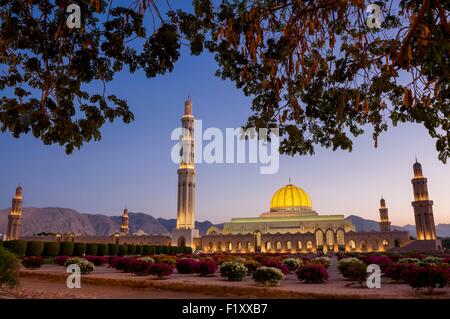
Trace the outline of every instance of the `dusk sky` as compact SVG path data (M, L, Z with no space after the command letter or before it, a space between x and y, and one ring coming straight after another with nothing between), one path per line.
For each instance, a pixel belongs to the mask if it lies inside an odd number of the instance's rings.
M172 130L179 126L185 98L189 95L192 99L195 118L203 120L203 127L236 128L244 124L250 112L251 99L245 96L230 82L215 77L216 63L210 54L192 58L186 49L172 73L148 80L141 71L131 76L126 71L121 73L107 87L107 94L115 94L128 101L136 119L128 126L120 122L104 125L102 141L89 143L71 155L66 155L62 146L45 146L30 135L15 139L8 133L0 134L1 157L0 208L8 208L15 188L20 183L24 189L24 206L72 208L85 213L100 213L118 216L126 206L131 212L144 212L157 217L176 218L177 165L171 161L170 153L175 142L170 139ZM259 173L260 164L197 164L197 204L196 219L223 222L233 217L254 217L268 210L271 197L276 190L288 183L289 176L294 184L301 187L311 196L314 209L321 214L355 214L365 218L378 220L379 199L382 194L388 204L390 219L394 225L414 224L414 215L411 203L413 196L411 181L414 159L416 154L428 179L429 194L434 203L434 215L436 223L450 223L450 168L438 160L434 142L422 126L410 124L392 128L380 137L378 149L374 148L370 130L356 140L352 153L317 148L315 156L293 157L282 156L278 173L264 176Z

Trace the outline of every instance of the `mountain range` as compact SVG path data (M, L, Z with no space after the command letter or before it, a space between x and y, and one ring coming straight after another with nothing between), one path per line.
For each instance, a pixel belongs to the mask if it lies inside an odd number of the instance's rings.
M65 233L74 232L75 234L94 235L104 236L119 231L121 220L121 216L108 216L100 214L91 214L81 213L73 209L67 208L49 207L45 208L25 207L23 210L23 220L21 230L22 236L29 236L44 232L49 233ZM137 233L169 235L170 231L176 226L176 219L156 218L148 214L129 212L129 226L131 234ZM356 227L356 231L379 231L379 225L377 221L365 219L355 215L351 215L346 218L351 220ZM6 232L9 209L0 210L0 235ZM196 228L200 230L200 235L204 235L209 227L214 226L221 228L223 224L214 224L209 221L204 221L200 222L196 222ZM438 224L436 227L438 237L450 237L450 224ZM411 236L416 236L415 226L409 224L402 227L398 226L391 226L392 229L405 230L409 232Z

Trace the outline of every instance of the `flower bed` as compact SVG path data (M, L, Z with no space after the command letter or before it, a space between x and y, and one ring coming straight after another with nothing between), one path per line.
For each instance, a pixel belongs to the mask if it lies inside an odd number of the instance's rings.
M324 283L325 280L328 280L328 273L325 267L321 265L312 263L308 263L306 264L301 266L297 269L296 274L299 280L302 281L307 284L317 284Z
M278 285L280 280L284 279L284 275L280 269L272 267L267 267L263 266L256 269L253 273L252 277L255 282L264 286L276 286Z
M22 260L22 265L27 268L32 269L36 269L41 267L43 263L43 258L40 256L27 256L29 257L24 257Z
M220 265L220 275L230 281L241 281L243 277L247 274L248 271L246 267L241 263L237 262L231 262L225 262Z

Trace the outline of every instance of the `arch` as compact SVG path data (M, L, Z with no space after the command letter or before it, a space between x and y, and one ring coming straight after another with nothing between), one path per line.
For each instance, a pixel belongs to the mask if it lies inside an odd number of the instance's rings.
M302 249L302 242L301 241L297 241L297 249L300 250Z
M375 239L373 239L371 244L372 246L372 250L377 251L379 249L379 245L377 240Z
M276 241L275 246L275 248L277 251L282 249L282 245L280 241Z
M265 249L266 251L270 251L272 249L272 245L270 241L267 241L265 244Z
M340 228L341 229L337 229L336 233L336 237L337 243L339 250L345 250L345 234L344 230Z
M367 250L367 244L366 240L361 240L360 243L360 249L363 250Z
M292 245L291 241L287 241L286 244L286 248L287 250L291 250L292 249Z
M315 235L316 242L316 246L318 250L322 249L324 244L324 235L322 230L321 229L317 229L319 230L316 230Z
M231 242L227 242L226 246L227 250L227 251L231 251L232 249L232 243Z
M184 236L180 236L178 239L178 247L182 247L186 246L186 240Z
M334 242L334 234L333 230L329 229L325 232L326 243L328 251L329 250L333 250Z
M239 252L242 248L242 244L239 240L236 245L237 250L239 250Z
M384 249L388 248L389 246L389 241L387 239L383 239L382 244Z
M356 242L353 240L349 240L348 244L350 249L351 250L355 250L356 248Z
M311 251L313 249L313 245L312 241L307 241L306 245L306 249L309 251Z
M251 248L251 242L249 241L248 240L246 246L247 252L251 251L252 246Z

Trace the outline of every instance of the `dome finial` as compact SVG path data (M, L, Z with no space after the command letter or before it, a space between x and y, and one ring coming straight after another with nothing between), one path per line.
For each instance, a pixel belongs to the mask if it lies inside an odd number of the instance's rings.
M287 184L291 185L291 177L289 177L289 183Z

